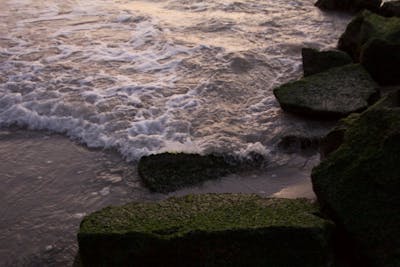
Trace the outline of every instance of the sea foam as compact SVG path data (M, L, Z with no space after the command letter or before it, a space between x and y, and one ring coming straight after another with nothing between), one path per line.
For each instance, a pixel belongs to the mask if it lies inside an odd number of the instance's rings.
M34 4L27 0L13 0L8 2L1 20L0 61L0 127L15 125L37 130L48 130L64 134L88 146L117 150L128 160L136 160L144 155L166 151L198 153L221 153L240 158L250 157L255 154L271 157L281 136L289 132L326 133L326 125L312 123L289 117L282 113L272 94L272 88L284 82L299 77L301 72L300 49L305 43L321 48L333 46L349 18L322 14L311 5L308 0L263 2L245 1L214 1L190 2L182 0L160 1L87 1L38 3ZM246 66L239 67L233 62L242 62Z

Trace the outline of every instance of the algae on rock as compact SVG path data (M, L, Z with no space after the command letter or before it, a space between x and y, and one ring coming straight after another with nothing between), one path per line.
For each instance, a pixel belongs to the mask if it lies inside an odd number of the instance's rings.
M347 27L346 30L340 38L338 48L350 54L356 62L360 62L377 82L382 85L389 85L400 84L400 18L396 17L387 18L367 11L364 11L354 18Z
M237 166L227 163L223 157L214 155L206 155L204 156L196 154L176 153L162 153L142 157L138 164L138 173L144 183L151 191L165 193L174 191L183 187L193 185L212 179L220 178L234 171L237 167Z
M400 144L400 112L398 92L383 99L360 115L346 121L343 143L316 167L312 171L313 188L323 209L329 213L332 218L348 235L355 243L361 256L366 258L367 266L382 267L389 267L400 266Z
M302 56L303 68L304 76L307 76L322 72L332 68L350 64L352 63L352 59L347 53L338 50L320 51L310 48L302 48Z
M400 18L395 17L389 18L383 17L368 11L364 11L359 14L350 22L345 31L339 39L338 48L350 54L357 63L360 59L360 55L362 51L364 44L373 39L381 39L392 43L400 42Z
M204 195L190 195L178 198L171 198L161 202L151 203L133 203L118 207L109 207L88 216L82 221L78 237L81 258L85 266L216 266L220 267L227 266L321 267L329 267L332 262L329 243L333 224L315 215L318 211L318 206L306 199L291 200L287 199L268 199L253 195L231 194L206 194Z
M283 110L316 117L334 118L343 117L353 112L358 112L367 108L371 103L377 99L378 95L377 85L363 67L357 64L353 64L331 69L325 72L306 77L298 81L288 83L274 89L274 94L281 106Z

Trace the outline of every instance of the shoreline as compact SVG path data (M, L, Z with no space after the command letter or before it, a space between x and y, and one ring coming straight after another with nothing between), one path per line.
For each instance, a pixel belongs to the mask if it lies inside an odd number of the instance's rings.
M76 234L82 217L94 211L110 205L119 205L134 201L157 201L173 196L181 196L187 194L222 193L255 193L265 197L269 196L294 198L299 197L314 198L309 177L312 166L318 163L318 154L310 158L299 156L293 161L291 166L273 166L244 173L230 175L213 181L208 181L201 185L185 188L169 194L151 193L141 185L140 178L136 175L136 164L128 163L115 151L88 148L62 135L48 132L11 128L2 128L0 132L0 153L7 156L0 163L0 176L5 177L0 188L3 198L1 211L3 210L1 227L3 234L0 243L8 245L0 248L0 265L7 266L40 264L44 265L71 264L77 251Z

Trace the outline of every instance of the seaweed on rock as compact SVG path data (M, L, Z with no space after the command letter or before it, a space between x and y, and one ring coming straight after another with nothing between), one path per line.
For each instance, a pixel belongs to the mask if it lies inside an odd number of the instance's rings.
M238 169L238 166L228 163L222 156L210 155L206 155L204 156L196 154L176 153L162 153L142 157L138 164L138 173L146 187L148 187L151 191L165 193L177 190L183 187L198 184L207 180L220 178Z
M344 132L343 143L315 168L312 173L313 188L323 208L346 233L354 243L362 257L366 258L369 266L379 267L400 266L400 175L400 109L398 103L398 92L391 94L360 115L347 120Z
M283 109L287 111L310 116L322 118L338 118L346 116L354 112L359 112L365 109L378 98L379 94L377 85L372 79L366 70L360 64L351 64L345 66L334 68L327 71L306 77L300 80L288 83L274 89L274 94Z
M207 194L205 195L190 195L154 203L133 203L118 207L109 207L88 216L82 221L78 236L81 258L85 266L248 266L301 267L328 267L332 262L329 241L333 227L332 223L315 215L318 211L318 206L308 200L268 199L253 195L231 194Z

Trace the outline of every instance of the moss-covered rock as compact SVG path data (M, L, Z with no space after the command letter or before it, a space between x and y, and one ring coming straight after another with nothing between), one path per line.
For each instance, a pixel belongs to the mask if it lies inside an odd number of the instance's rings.
M318 0L316 4L315 5L320 8L324 10L336 10L352 12L356 12L365 9L376 11L378 10L380 6L382 1L380 0Z
M283 109L291 112L318 117L332 118L343 117L353 112L361 111L367 108L369 104L375 100L377 96L377 86L368 73L362 66L356 64L354 65L348 65L331 69L325 72L306 77L298 81L288 83L274 89L274 94Z
M345 118L340 120L334 128L323 138L322 139L320 143L320 153L321 159L324 159L330 154L340 147L344 140L344 136L347 129L351 124L353 120L357 119L360 114L358 113L353 113L351 114Z
M360 115L348 120L345 129L343 143L315 168L312 173L312 179L314 190L323 208L332 218L347 234L354 243L361 255L367 259L363 266L389 267L400 266L400 144L400 111L398 93L384 99Z
M360 55L364 45L369 41L373 39L381 39L389 42L396 43L400 42L400 18L395 17L389 18L383 17L368 11L364 11L359 14L350 22L342 36L339 38L338 48L350 54L357 63L360 59Z
M210 155L205 155L178 153L162 153L142 157L138 164L138 173L146 187L148 187L151 191L164 193L174 191L183 187L198 184L207 180L220 178L238 169L238 165L228 164L222 156Z
M207 194L205 195L191 195L179 198L171 198L165 201L154 203L133 203L118 207L109 207L88 216L82 221L78 237L81 258L84 266L190 266L239 266L302 267L331 266L331 260L329 241L333 224L315 215L318 211L318 206L305 199L294 200L284 199L267 199L252 195L230 194Z
M342 51L337 50L323 51L319 51L315 49L309 48L302 48L302 56L303 68L304 76L307 76L322 72L332 68L350 64L352 63L352 58L346 53Z
M361 52L360 61L361 63L378 83L382 85L391 85L400 84L400 42L394 43L385 40L379 39L372 39L365 44Z
M393 16L400 17L400 1L398 0L396 1L387 1L383 3L379 11L379 15L380 14L387 17L391 17Z

